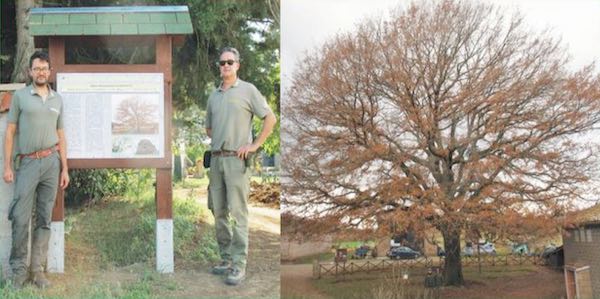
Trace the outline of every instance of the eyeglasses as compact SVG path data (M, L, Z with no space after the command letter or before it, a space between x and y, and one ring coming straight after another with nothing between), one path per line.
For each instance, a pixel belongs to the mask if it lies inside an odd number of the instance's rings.
M224 66L226 64L230 65L230 66L234 64L236 61L231 59L229 60L222 60L217 63L221 66Z
M44 67L43 68L35 67L36 68L32 68L32 71L37 73L42 72L47 72L51 69L50 68Z

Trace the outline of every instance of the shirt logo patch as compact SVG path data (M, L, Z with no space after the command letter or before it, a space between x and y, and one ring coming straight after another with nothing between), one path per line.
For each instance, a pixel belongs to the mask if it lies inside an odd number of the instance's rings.
M60 114L60 111L58 109L54 108L49 108L49 110L50 110L56 113L56 114Z

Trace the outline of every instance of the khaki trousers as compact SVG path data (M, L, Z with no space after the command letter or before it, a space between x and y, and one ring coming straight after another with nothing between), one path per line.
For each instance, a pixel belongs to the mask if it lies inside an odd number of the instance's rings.
M212 156L209 175L209 203L212 207L213 214L215 218L215 224L216 236L219 247L220 253L222 259L232 261L234 266L240 268L245 268L247 260L248 246L248 213L247 202L250 190L249 183L249 175L250 171L246 168L244 161L235 156L219 157Z
M12 222L12 246L10 260L10 264L14 274L19 275L26 274L28 269L27 258L29 231L29 224L35 203L35 214L32 223L34 228L33 233L30 272L44 271L43 265L47 258L48 244L50 236L50 230L52 211L54 205L58 187L60 168L59 154L55 152L47 157L39 159L33 159L25 157L21 159L20 164L16 172L16 177L14 197L9 210L9 218Z

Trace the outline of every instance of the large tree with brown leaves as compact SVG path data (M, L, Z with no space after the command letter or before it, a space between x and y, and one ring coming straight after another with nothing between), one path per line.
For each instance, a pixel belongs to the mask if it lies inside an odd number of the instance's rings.
M591 66L572 73L568 68L568 56L558 40L545 33L528 31L519 14L506 18L504 12L492 6L467 2L445 1L412 5L406 10L396 10L386 21L374 20L363 22L353 32L339 35L305 57L292 79L292 86L283 102L285 171L290 176L284 180L284 207L299 215L323 221L326 225L311 227L322 232L331 228L350 226L386 233L392 227L403 227L418 231L433 227L442 233L446 252L445 275L447 285L463 284L461 261L461 237L475 231L508 234L528 234L533 232L525 229L530 223L532 228L551 227L573 200L579 199L593 169L594 148L578 141L577 136L589 133L600 120L600 79Z

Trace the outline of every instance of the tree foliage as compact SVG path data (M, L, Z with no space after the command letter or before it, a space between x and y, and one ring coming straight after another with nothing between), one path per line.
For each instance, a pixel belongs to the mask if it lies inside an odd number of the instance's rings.
M374 20L363 22L353 32L339 35L305 57L295 73L284 111L284 167L290 178L284 181L284 204L297 214L338 224L318 227L321 232L328 228L349 227L372 230L384 234L393 226L421 232L433 227L442 232L446 254L446 283L456 285L463 283L460 255L461 236L490 233L498 235L533 234L535 228L550 228L575 200L583 197L583 188L594 169L594 148L573 137L591 131L600 121L600 79L590 65L576 72L569 71L566 50L550 34L528 32L521 16L506 17L503 11L489 5L453 1L413 4L407 10L395 10L386 21Z

